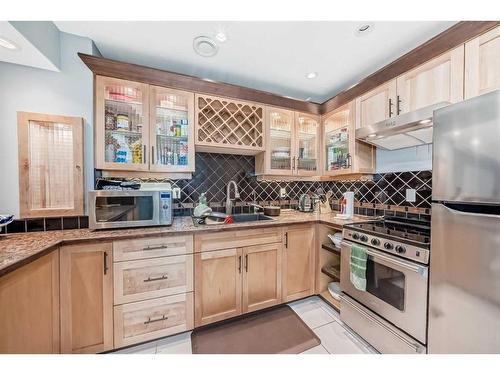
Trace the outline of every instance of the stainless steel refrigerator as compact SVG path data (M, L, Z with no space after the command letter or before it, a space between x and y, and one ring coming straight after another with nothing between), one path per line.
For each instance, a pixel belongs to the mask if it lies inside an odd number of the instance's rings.
M432 214L431 239L428 348L428 353L500 353L500 91L496 91L435 111L434 116Z

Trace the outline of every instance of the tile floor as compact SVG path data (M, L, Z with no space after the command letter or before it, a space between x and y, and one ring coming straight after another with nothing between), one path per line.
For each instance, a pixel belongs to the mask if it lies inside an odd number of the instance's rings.
M317 296L315 296L299 301L293 302L289 304L299 316L316 334L321 340L321 344L302 353L303 354L370 354L378 352L360 337L341 322L338 312ZM191 332L184 333L114 352L117 354L191 354Z

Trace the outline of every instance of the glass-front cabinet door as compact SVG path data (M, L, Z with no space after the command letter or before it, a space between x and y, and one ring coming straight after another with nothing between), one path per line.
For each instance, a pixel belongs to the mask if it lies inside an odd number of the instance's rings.
M194 93L159 87L151 86L150 94L150 116L151 120L150 137L151 151L150 170L155 171L178 172L193 172L194 170Z
M324 174L329 175L338 175L352 172L352 163L353 151L355 144L353 114L353 104L352 102L326 115L323 120L323 132Z
M149 161L147 157L149 126L148 111L149 87L145 84L106 77L96 76L96 98L95 141L96 169L125 170L149 170Z
M267 166L266 170L268 174L277 175L289 175L293 174L295 158L294 147L294 112L282 109L272 108L267 108L267 144L266 148Z
M318 174L319 147L318 143L319 139L319 119L317 116L300 113L295 113L295 163L292 161L292 166L295 164L295 174L300 175L308 175L313 176Z

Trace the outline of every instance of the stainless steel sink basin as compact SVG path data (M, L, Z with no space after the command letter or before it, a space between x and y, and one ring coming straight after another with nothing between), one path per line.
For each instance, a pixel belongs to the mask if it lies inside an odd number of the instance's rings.
M254 222L257 221L270 221L274 220L273 218L265 215L261 213L257 213L255 214L237 214L231 215L234 223ZM222 217L219 218L207 217L204 223L197 219L193 218L193 222L197 225L217 225L224 224L224 218Z
M273 218L260 213L256 213L258 214L238 214L232 215L234 223L238 223L246 222L261 221L274 220Z

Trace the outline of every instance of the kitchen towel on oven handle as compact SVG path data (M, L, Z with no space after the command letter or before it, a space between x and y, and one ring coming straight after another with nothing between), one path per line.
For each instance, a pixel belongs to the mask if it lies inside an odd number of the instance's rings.
M355 286L355 288L361 291L366 291L366 265L368 256L367 249L354 243L351 247L350 264L350 279L351 283Z

